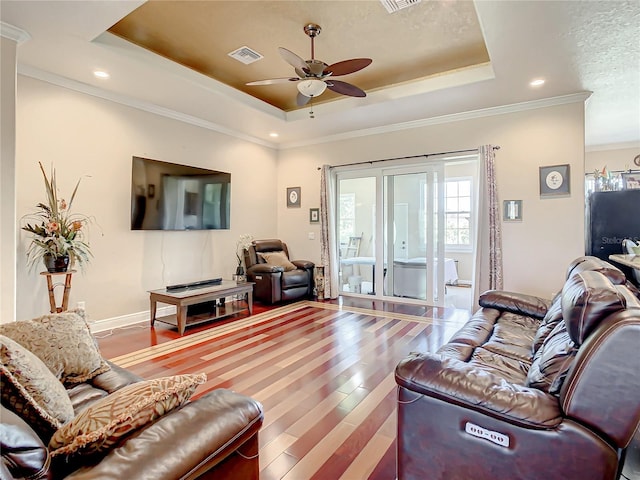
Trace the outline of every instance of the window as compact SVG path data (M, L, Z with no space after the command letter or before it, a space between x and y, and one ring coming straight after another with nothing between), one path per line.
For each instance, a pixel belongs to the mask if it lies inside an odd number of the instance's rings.
M468 177L448 179L445 182L445 244L447 248L471 248L471 233L472 229L471 218L472 179Z

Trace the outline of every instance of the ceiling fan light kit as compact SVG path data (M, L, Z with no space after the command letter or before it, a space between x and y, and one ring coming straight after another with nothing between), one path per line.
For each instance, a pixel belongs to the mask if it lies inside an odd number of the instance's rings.
M303 95L307 97L316 97L322 94L327 88L327 84L321 80L317 79L307 79L298 82L297 87L298 91Z
M270 85L280 83L297 82L298 95L296 100L297 106L304 106L312 99L322 94L327 88L339 94L356 97L366 97L366 93L360 88L346 82L334 80L333 77L355 73L371 64L372 60L368 58L359 58L346 60L329 65L322 61L315 59L314 39L321 33L321 27L316 24L310 23L304 26L304 31L311 40L311 60L305 60L286 48L280 47L278 50L282 58L293 67L297 77L289 77L248 82L247 85L254 86Z

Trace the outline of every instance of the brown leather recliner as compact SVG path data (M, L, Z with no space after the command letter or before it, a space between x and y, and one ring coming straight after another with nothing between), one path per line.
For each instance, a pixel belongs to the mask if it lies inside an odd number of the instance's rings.
M255 282L254 291L254 298L262 302L270 304L312 296L314 285L314 263L303 260L296 260L290 261L287 245L278 239L270 239L266 240L255 240L244 252L244 257L248 282ZM271 263L267 262L268 258Z

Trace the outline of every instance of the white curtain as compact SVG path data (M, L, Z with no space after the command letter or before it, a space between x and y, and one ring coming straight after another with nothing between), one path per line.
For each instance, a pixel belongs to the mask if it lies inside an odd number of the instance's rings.
M321 201L320 208L321 230L321 263L324 268L324 298L337 298L339 294L339 275L337 244L336 237L336 204L336 177L335 173L329 165L324 165L321 170Z
M479 146L479 181L477 211L478 226L476 237L473 294L472 310L476 310L478 306L478 299L480 294L487 290L503 288L502 239L499 202L497 194L497 185L495 175L495 148L491 145Z

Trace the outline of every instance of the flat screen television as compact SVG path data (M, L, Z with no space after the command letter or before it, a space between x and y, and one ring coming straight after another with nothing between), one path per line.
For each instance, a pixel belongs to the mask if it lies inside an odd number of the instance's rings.
M231 174L213 170L171 163L134 156L132 160L131 203L131 230L213 230L230 228L230 194Z

